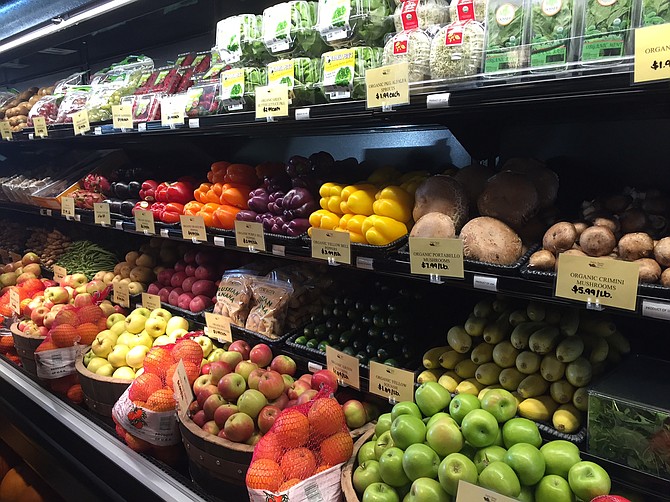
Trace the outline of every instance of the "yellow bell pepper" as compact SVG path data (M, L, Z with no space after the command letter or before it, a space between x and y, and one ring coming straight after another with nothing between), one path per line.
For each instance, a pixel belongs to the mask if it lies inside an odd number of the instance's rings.
M356 214L368 216L373 214L373 204L375 200L375 196L377 189L374 185L368 184L360 184L358 185L351 185L344 188L341 193L340 213L345 214Z
M309 216L309 222L312 227L320 228L329 230L333 230L338 228L340 220L340 216L329 211L321 209L314 212Z
M408 172L403 174L397 181L401 184L412 179L417 178L422 178L424 179L430 176L430 173L427 171L410 171Z
M418 186L429 177L418 175L408 179L400 184L400 187L406 191L413 196L415 193Z
M414 204L414 197L404 189L398 186L390 185L379 191L375 196L376 200L373 204L373 209L375 214L381 216L386 216L405 223L409 222L412 217L412 212Z
M362 230L369 244L383 246L392 242L407 234L407 226L403 223L385 216L372 215L366 218L363 223Z
M362 227L363 223L367 217L363 215L344 214L340 220L339 228L350 233L350 242L367 244L367 241L362 231Z
M382 186L392 182L398 179L402 175L399 171L392 167L388 166L384 166L375 170L368 178L368 181L373 184L380 186Z
M319 202L322 209L338 214L342 214L340 209L341 197L341 193L345 186L330 182L323 184L320 188L319 193L321 197Z

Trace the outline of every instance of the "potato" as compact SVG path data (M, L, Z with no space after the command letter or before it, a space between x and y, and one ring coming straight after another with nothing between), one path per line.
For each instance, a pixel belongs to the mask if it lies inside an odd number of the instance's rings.
M614 213L620 213L626 210L633 202L632 198L628 195L622 194L614 195L608 197L603 200L603 204L606 209Z
M663 271L661 275L660 282L664 287L670 287L670 268L668 268Z
M543 249L535 252L530 256L528 265L530 269L531 268L541 270L553 270L555 267L556 259L553 253L545 249Z
M654 283L658 282L661 277L661 268L657 262L653 259L649 258L642 258L634 261L640 265L639 280L642 283Z
M577 231L572 223L566 222L559 222L549 228L544 235L543 240L543 248L554 254L560 253L572 248L577 239Z
M23 115L25 116L29 113L31 106L27 101L23 102L17 106L17 107L19 111L19 115Z
M431 212L422 216L414 225L410 233L410 237L437 238L451 238L455 237L455 227L452 219L447 215L437 212Z
M577 233L577 239L579 239L579 237L584 230L589 227L588 223L579 221L581 222L573 222L573 225Z
M504 265L509 265L517 261L523 255L521 239L510 227L501 221L490 217L479 217L471 220L462 228L460 236L463 241L464 251L464 257L483 262Z
M506 171L498 174L490 179L485 189L478 199L477 206L480 214L498 219L515 229L520 229L536 214L539 208L539 196L534 184L527 176L523 174Z
M17 120L17 123L27 123L27 119L28 119L27 115L18 115L13 118Z
M144 291L144 287L141 283L133 281L128 284L129 294L134 295L140 294Z
M670 266L670 237L664 237L657 242L654 247L654 257L659 264L664 267Z
M633 261L652 256L654 249L653 239L648 234L641 232L629 233L621 237L618 244L618 253L622 260Z
M590 256L598 257L610 254L616 245L616 239L613 233L609 228L602 226L592 226L583 231L579 239L579 244L583 252Z
M431 212L438 212L448 215L452 220L457 231L459 230L468 218L468 203L466 194L459 182L452 177L443 175L436 175L428 178L419 185L415 193L415 204L413 210L413 217L414 221L418 221L424 215Z
M142 282L146 283L151 281L154 277L153 271L149 267L137 266L130 271L129 276L131 281L136 282Z

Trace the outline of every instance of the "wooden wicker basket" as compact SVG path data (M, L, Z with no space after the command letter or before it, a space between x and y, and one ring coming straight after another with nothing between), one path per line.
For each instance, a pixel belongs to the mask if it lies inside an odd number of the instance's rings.
M371 427L362 435L357 439L354 445L353 455L345 465L342 470L341 481L343 495L346 502L359 502L358 496L353 486L352 478L354 470L357 466L357 457L360 449L375 433L374 427Z
M133 380L126 380L98 375L90 371L84 366L83 361L84 353L76 359L75 366L77 372L87 406L94 412L107 417L111 417L114 404L130 385Z
M46 337L24 334L18 328L18 323L14 323L10 327L14 342L17 353L21 360L23 368L30 373L36 376L37 374L36 363L34 354L37 347L43 342Z

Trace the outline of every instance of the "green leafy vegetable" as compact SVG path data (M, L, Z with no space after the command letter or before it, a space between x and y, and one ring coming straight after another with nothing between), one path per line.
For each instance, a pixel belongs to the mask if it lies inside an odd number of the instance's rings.
M670 0L643 0L642 5L642 22L643 26L662 24L670 22Z
M230 96L232 99L236 99L241 97L242 93L242 89L241 85L238 83L233 85L230 92Z
M352 76L351 71L349 67L343 67L339 69L335 78L335 85L343 87L347 87L351 84Z
M572 1L564 1L559 12L552 16L547 15L543 10L542 3L537 3L533 5L531 13L531 40L532 44L562 40L570 37L573 16L572 11Z
M521 45L523 38L523 16L524 12L521 5L514 5L514 14L511 22L505 25L499 24L496 19L496 15L497 9L493 8L489 12L489 17L487 25L488 37L487 50L515 47Z
M606 6L601 5L597 0L589 0L586 15L586 30L585 34L587 37L596 36L607 33L620 32L626 30L630 27L632 4L632 0L617 0L614 4Z

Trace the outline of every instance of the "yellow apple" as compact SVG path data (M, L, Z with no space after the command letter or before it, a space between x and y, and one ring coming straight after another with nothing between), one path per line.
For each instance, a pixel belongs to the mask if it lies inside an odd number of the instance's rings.
M126 319L124 315L120 313L114 313L108 316L106 323L107 323L107 328L110 328L117 323Z
M170 320L172 316L171 312L167 310L162 308L157 308L159 309L154 309L151 313L149 317L152 318L160 317L165 318L166 322Z
M107 329L113 333L117 335L117 336L122 334L126 329L125 320L125 316L122 320L115 323L110 327Z
M132 368L137 369L143 366L143 362L146 356L149 351L149 347L142 345L136 345L130 349L126 355L126 364Z
M173 329L172 333L168 334L169 339L170 337L171 343L176 343L177 340L187 334L189 332L185 329L179 328L174 330Z
M153 340L153 346L160 346L167 345L173 343L171 339L166 335L162 335Z
M125 329L131 333L136 334L141 332L144 328L147 319L148 318L140 314L134 313L127 317L125 323Z
M136 335L125 331L124 332L120 334L118 338L117 337L116 345L125 345L129 346L130 340Z
M118 338L118 334L115 333L108 329L109 330L104 330L99 332L96 336L96 338L103 339L111 339L115 345Z
M107 364L109 364L107 360L108 359L106 359L102 357L95 357L90 360L87 369L95 374L99 368Z
M113 372L112 377L121 379L126 380L133 380L135 377L135 373L133 369L127 366L123 366L118 368Z
M110 376L113 374L114 368L111 364L110 365L109 363L102 366L95 372L97 375L106 376Z
M149 318L151 311L148 309L144 307L140 307L133 310L130 314L130 316L137 314L141 315L146 318Z
M184 317L175 316L170 318L167 324L166 331L166 335L172 335L173 331L177 329L182 329L188 332L189 327L189 323Z
M101 337L97 335L92 344L91 349L95 355L100 358L106 358L111 352L116 342L116 339L111 337Z
M165 334L165 332L167 325L167 320L162 317L156 317L152 318L150 317L145 324L144 330L154 338Z
M146 331L142 331L142 332L135 335L131 338L128 345L131 349L139 345L142 345L150 349L153 343L153 339Z
M127 345L119 345L117 344L107 358L109 362L114 368L118 368L126 365L126 356L130 349Z

